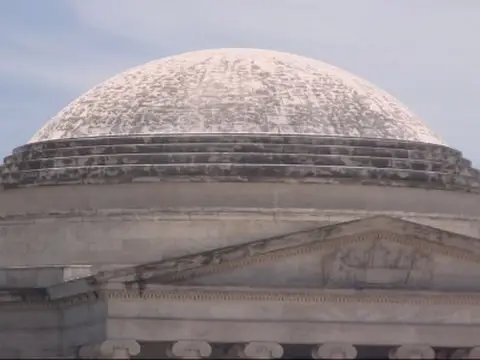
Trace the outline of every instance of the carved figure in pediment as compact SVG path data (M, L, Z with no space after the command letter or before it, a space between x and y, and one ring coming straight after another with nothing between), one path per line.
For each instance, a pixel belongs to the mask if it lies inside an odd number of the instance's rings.
M398 244L391 244L381 240L374 241L358 244L351 246L337 248L323 256L322 263L323 285L327 287L346 287L411 288L420 289L429 287L433 277L433 266L431 256L417 249L404 247Z

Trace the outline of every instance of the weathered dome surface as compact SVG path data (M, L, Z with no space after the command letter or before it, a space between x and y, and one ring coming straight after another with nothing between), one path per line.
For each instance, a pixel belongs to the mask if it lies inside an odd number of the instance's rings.
M408 140L440 144L441 140L417 117L387 93L364 80L342 70L319 61L282 52L250 49L219 49L191 52L154 61L119 74L92 89L71 103L39 130L29 142L68 138L126 135L141 135L187 133L248 133L303 134Z

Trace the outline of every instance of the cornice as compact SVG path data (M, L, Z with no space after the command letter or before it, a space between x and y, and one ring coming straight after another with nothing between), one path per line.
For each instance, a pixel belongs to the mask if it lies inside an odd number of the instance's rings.
M307 304L315 303L346 304L373 304L408 305L480 306L480 293L451 293L419 291L375 290L333 290L311 289L254 288L216 287L166 286L159 289L146 289L142 291L135 289L112 290L104 289L95 294L91 293L79 295L74 297L52 301L47 299L34 301L14 301L6 303L0 303L0 309L6 310L23 309L46 310L61 309L83 304L109 300L122 301L156 301L160 300L169 301L196 302L227 302L231 301L258 302L277 302Z
M411 292L391 290L387 291L361 290L349 290L339 291L312 289L267 289L213 288L187 287L179 286L155 290L149 289L140 292L136 290L103 290L104 296L108 299L131 301L143 301L158 300L191 302L200 301L268 301L302 303L360 303L406 305L465 305L480 306L480 294L472 293L437 293L420 291L416 292Z
M34 299L22 299L18 297L13 297L8 301L0 301L0 309L6 310L9 309L39 309L37 310L57 309L64 308L86 303L93 303L97 301L102 298L101 294L97 292L90 292L82 294L56 300L52 300L47 297Z
M480 216L467 216L421 213L398 211L344 210L328 209L302 209L230 207L178 207L172 208L126 209L90 209L80 210L74 209L63 211L50 211L38 213L21 213L4 215L0 216L0 222L3 226L54 221L61 219L71 222L81 222L122 221L137 221L141 220L160 221L197 221L206 220L210 221L239 220L246 220L251 219L269 221L309 221L313 222L326 221L339 222L358 218L382 215L401 218L410 218L421 217L422 219L439 220L480 221Z
M132 267L107 271L81 279L69 281L66 285L76 288L75 281L81 281L88 290L82 294L49 301L47 297L26 297L14 290L5 292L4 301L0 301L0 307L19 305L28 307L43 306L71 306L88 301L96 301L104 297L143 298L167 298L205 301L211 299L227 300L232 299L243 300L340 302L347 301L397 303L428 300L433 303L460 303L464 302L474 304L480 299L480 294L427 293L422 291L408 293L394 290L381 293L368 291L334 292L330 290L310 289L298 290L272 289L248 290L237 288L219 288L179 286L178 282L194 277L216 273L254 264L280 260L286 257L327 250L365 241L385 240L414 248L424 252L438 254L476 263L480 263L480 252L464 247L477 239L447 232L402 220L385 217L374 217L368 219L356 220L273 237L248 243L160 261ZM452 245L463 241L464 249ZM59 283L59 294L65 293L61 290L63 285ZM168 287L168 283L176 285Z
M278 261L284 258L320 251L324 251L365 241L383 240L390 241L428 253L443 255L465 261L480 263L480 254L472 249L464 249L439 242L434 242L412 234L400 234L386 230L364 231L356 234L331 236L326 228L323 233L317 233L313 230L287 235L282 240L282 245L275 244L277 239L268 239L261 242L207 252L180 259L177 263L173 262L168 266L159 263L157 268L153 265L146 265L144 271L140 266L134 275L136 276L125 281L132 283L140 281L154 281L162 284L179 282L188 279L222 272L255 264L262 264L267 262ZM123 274L122 269L117 274Z

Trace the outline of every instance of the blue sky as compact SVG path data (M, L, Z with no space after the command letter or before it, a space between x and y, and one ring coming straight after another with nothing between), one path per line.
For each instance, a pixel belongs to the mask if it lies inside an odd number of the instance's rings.
M123 70L157 58L196 49L223 47L253 47L287 51L329 62L365 78L393 94L421 117L451 146L461 150L480 166L478 99L480 92L480 0L408 0L396 1L374 0L81 0L1 0L0 6L0 155L5 156L15 147L29 140L37 129L72 100L96 84Z

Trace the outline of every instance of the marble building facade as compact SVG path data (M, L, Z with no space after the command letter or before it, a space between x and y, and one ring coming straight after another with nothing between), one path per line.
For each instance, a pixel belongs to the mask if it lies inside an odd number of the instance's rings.
M375 86L326 64L292 55L261 50L221 49L173 56L127 71L82 95L44 126L29 143L14 149L1 168L0 213L0 357L105 358L328 358L455 359L480 358L480 174L458 150L450 148L409 111Z

